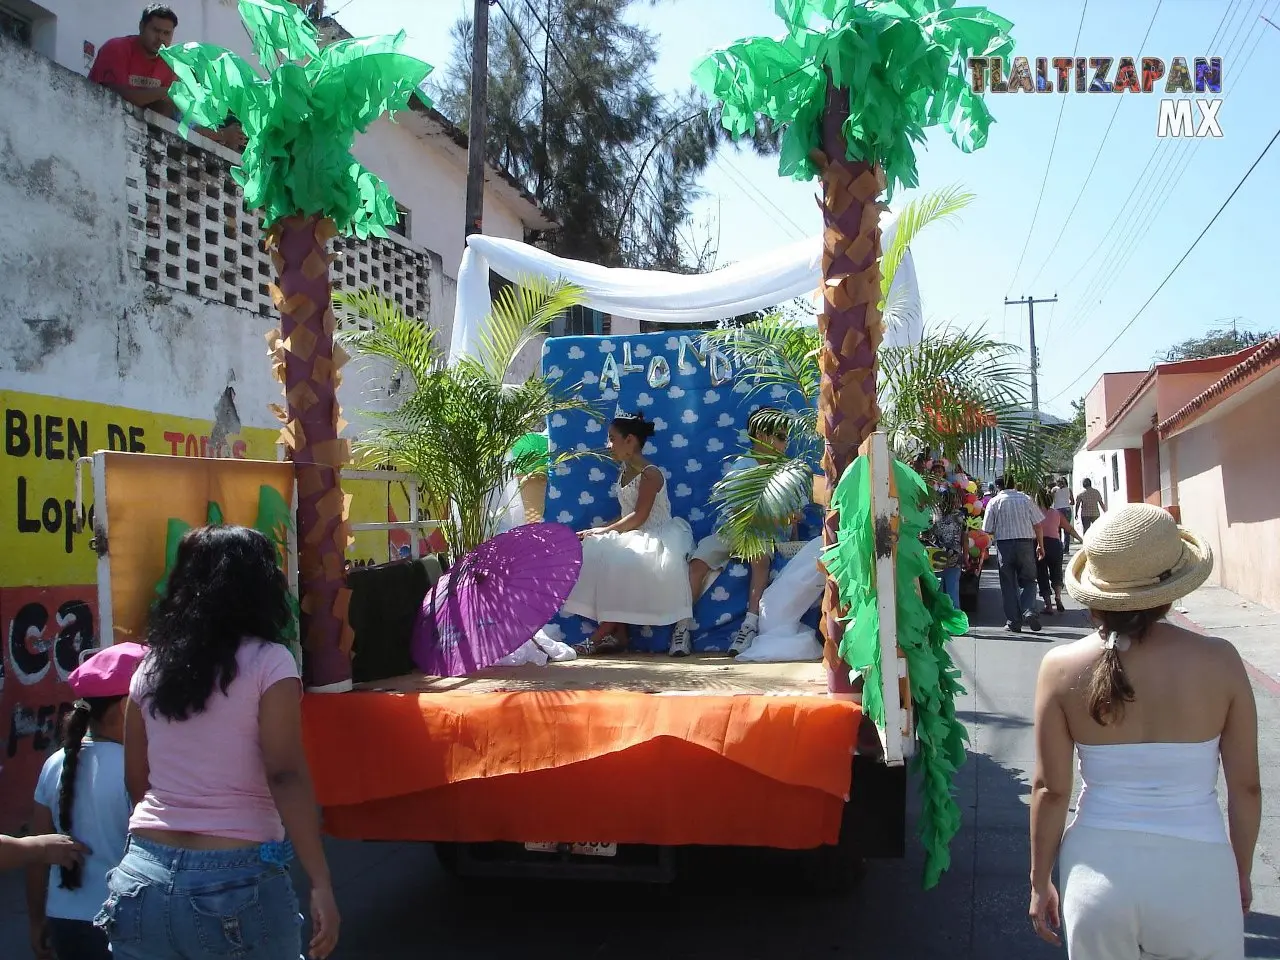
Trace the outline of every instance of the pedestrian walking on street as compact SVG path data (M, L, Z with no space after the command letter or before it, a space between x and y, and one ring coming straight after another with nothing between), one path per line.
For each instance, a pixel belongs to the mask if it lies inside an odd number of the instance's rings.
M326 958L337 944L339 919L321 838L316 801L301 740L301 688L298 665L283 636L292 620L286 580L278 565L276 546L256 530L227 525L192 529L179 542L175 564L151 615L147 636L149 651L134 676L125 708L124 775L134 806L124 858L108 879L108 897L95 923L107 933L115 960L166 960L221 955L257 960L297 960L302 948L301 920L288 866L295 852L311 883L309 957Z
M1077 497L1075 502L1077 513L1080 519L1082 533L1087 534L1091 526L1106 510L1106 505L1102 496L1092 485L1091 479L1085 477L1082 482L1082 492Z
M1164 620L1172 604L1204 583L1213 568L1210 547L1154 505L1136 504L1121 508L1099 521L1066 572L1067 589L1091 614L1099 629L1087 637L1049 652L1041 663L1035 703L1036 766L1031 804L1031 875L1030 918L1037 934L1055 945L1062 928L1071 960L1134 960L1140 956L1243 960L1243 918L1252 903L1250 878L1261 813L1256 706L1244 665L1233 644L1186 630ZM1073 751L1078 754L1082 785L1074 820L1064 831L1073 785ZM1223 822L1216 791L1220 763L1227 787L1227 827ZM1056 859L1063 887L1060 899L1051 877Z
M1052 490L1052 508L1060 514L1067 525L1062 528L1062 535L1060 539L1064 557L1069 550L1069 541L1067 531L1072 520L1072 499L1070 485L1065 477L1060 477Z
M999 579L1007 630L1018 634L1025 623L1033 632L1041 631L1042 625L1037 613L1037 563L1044 555L1042 524L1043 515L1035 503L1008 478L1001 478L996 481L998 492L987 505L984 515L983 530L992 535L996 542L999 565Z
M1043 514L1042 529L1044 552L1037 564L1037 570L1040 595L1044 602L1046 612L1064 613L1061 594L1063 583L1064 542L1069 542L1069 538L1082 539L1062 512L1052 507L1053 495L1046 490L1040 494L1039 503Z

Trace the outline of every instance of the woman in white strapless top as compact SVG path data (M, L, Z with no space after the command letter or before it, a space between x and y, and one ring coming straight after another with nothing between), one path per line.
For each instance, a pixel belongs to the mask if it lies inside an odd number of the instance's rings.
M1243 663L1232 644L1176 627L1164 619L1173 602L1202 584L1212 569L1212 553L1203 541L1177 525L1166 511L1146 504L1123 507L1094 524L1066 574L1067 591L1090 610L1099 630L1081 640L1052 650L1042 661L1035 699L1036 767L1031 806L1031 921L1038 935L1054 944L1062 927L1071 960L1137 960L1141 957L1236 960L1244 957L1243 919L1252 898L1250 876L1261 815L1255 702ZM1066 825L1073 784L1073 752L1078 754L1082 784L1075 820ZM1216 792L1220 762L1227 785L1227 824L1225 828ZM1056 860L1060 866L1061 900L1051 877Z

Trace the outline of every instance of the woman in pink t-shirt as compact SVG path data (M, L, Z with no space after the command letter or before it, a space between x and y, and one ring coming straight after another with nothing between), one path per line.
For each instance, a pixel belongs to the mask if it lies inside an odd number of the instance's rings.
M134 806L125 857L109 877L108 898L95 923L107 933L115 960L165 960L218 954L265 960L296 960L302 947L301 920L287 865L295 852L311 883L311 958L327 958L337 943L339 919L320 834L316 803L301 739L300 680L295 658L282 639L291 618L287 584L277 562L276 548L261 533L235 525L194 529L182 538L166 590L152 612L147 639L150 650L135 674L126 707L124 759L126 782Z

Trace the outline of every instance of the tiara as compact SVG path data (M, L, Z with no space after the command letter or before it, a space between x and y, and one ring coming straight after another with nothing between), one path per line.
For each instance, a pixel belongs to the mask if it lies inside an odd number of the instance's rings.
M624 411L620 403L616 407L614 417L615 420L631 420L641 422L647 422L642 412L637 411L633 412Z

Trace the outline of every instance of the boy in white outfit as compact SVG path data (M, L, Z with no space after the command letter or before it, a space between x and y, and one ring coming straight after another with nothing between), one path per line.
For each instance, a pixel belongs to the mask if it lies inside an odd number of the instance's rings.
M749 561L750 574L748 607L743 623L735 635L728 652L730 656L736 657L749 647L759 632L759 617L761 597L769 582L772 560L772 554L765 554ZM691 595L695 604L709 581L709 576L724 569L731 559L730 548L717 529L699 541L690 557L689 576ZM770 430L766 424L767 415L779 413L771 408L761 408L752 413L748 421L748 434L753 453L765 451L780 453L786 450L787 438L785 431ZM675 625L669 650L671 657L683 657L691 654L694 620L685 618ZM741 456L732 461L725 476L758 466L758 460L751 456Z

